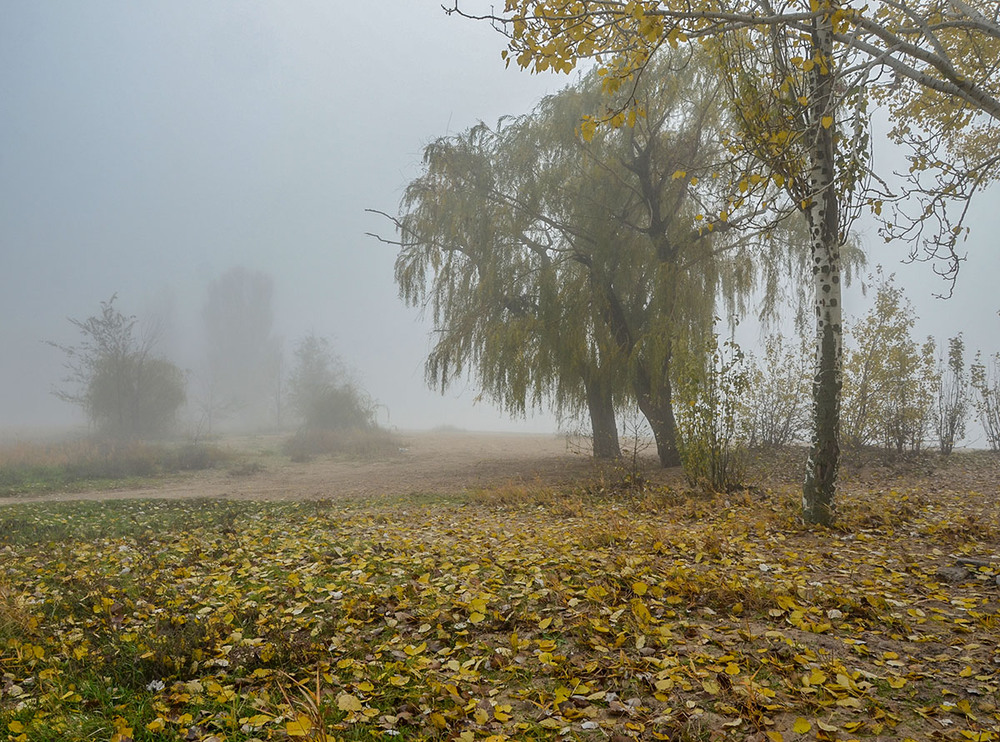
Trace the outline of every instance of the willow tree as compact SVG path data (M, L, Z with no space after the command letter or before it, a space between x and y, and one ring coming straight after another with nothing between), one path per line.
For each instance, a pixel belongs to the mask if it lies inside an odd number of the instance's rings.
M584 77L580 83L542 101L532 114L436 141L425 149L423 174L408 186L396 223L400 247L396 275L404 300L430 308L437 338L427 363L428 379L440 388L470 369L485 392L515 413L550 399L560 411L589 411L598 455L615 453L614 404L634 400L651 426L663 466L679 464L672 396L672 361L678 347L702 347L701 336L711 331L720 290L733 301L750 293L757 273L761 244L739 239L734 227L760 220L760 211L749 209L729 220L702 223L705 208L721 209L731 196L715 176L733 154L717 144L720 123L719 85L703 62L682 54L661 54L655 65L657 72L629 91L643 106L629 127L580 130L581 115L596 108L620 109L621 97L607 94L597 71Z
M520 414L550 399L561 413L576 413L586 407L592 420L596 456L607 457L619 455L611 385L616 355L587 321L590 308L579 300L587 294L579 278L570 286L561 267L562 257L549 251L553 234L524 211L495 196L515 179L523 151L508 149L513 120L506 120L495 131L482 124L462 134L439 139L424 149L424 173L407 186L399 219L395 219L400 235L396 277L403 301L429 309L436 337L425 367L428 383L443 390L453 381L471 371L480 389L510 412Z
M570 71L581 58L596 57L610 88L628 87L644 74L653 53L661 47L697 40L719 54L723 75L734 77L732 105L743 123L730 134L735 147L753 155L727 177L734 186L734 210L756 201L749 196L757 186L758 199L777 209L798 208L808 220L811 235L816 323L813 441L803 489L803 515L806 522L831 523L838 465L842 340L839 252L861 203L880 214L886 200L894 202L916 194L922 206L902 231L887 222L886 235L906 235L933 257L945 256L947 273L954 276L959 260L955 247L965 209L953 220L944 207L953 199L965 205L976 189L996 175L999 159L988 144L1000 118L1000 27L996 3L988 0L876 0L862 4L841 0L652 0L630 2L559 0L507 0L503 14L483 14L510 37L505 57L533 70ZM891 192L884 180L871 187L867 141L868 103L881 84L881 96L907 106L894 134L913 148L913 180L902 191ZM959 173L950 168L948 154L966 153ZM733 213L730 209L703 217L724 221ZM919 175L928 168L935 174L929 183ZM449 11L468 15L457 4ZM609 118L621 123L620 113Z

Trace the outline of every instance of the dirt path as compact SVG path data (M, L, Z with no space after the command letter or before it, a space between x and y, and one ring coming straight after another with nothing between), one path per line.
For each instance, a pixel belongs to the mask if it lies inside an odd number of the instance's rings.
M450 494L512 483L561 484L592 472L591 459L576 446L568 444L565 436L497 433L452 433L420 432L400 434L401 448L398 456L380 462L346 462L320 458L308 463L293 463L265 452L279 448L280 438L246 438L232 444L249 462L261 461L264 469L251 474L236 474L231 470L215 470L174 478L141 488L44 494L39 496L0 498L0 505L46 501L95 500L142 498L225 498L263 500L368 497L422 493Z

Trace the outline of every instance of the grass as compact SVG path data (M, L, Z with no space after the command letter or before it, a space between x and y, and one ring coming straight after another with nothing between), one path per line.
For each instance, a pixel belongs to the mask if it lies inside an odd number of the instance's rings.
M337 430L303 429L287 439L282 450L295 463L309 462L318 456L330 456L355 460L368 461L388 458L399 454L401 443L400 439L392 433L381 428L358 430Z
M92 439L82 439L57 443L21 443L0 447L0 497L61 491L74 491L84 488L104 489L156 478L180 472L201 470L214 467L232 460L232 453L216 446L191 443L179 445L171 445L135 442L120 442Z
M1000 735L1000 634L997 587L998 506L991 489L929 491L916 485L845 491L836 530L808 529L798 521L796 489L777 487L713 497L659 487L621 492L591 486L563 491L520 485L448 498L417 497L367 502L125 501L11 505L0 508L0 740L224 740L511 739L995 739ZM956 584L938 576L958 555L987 562Z

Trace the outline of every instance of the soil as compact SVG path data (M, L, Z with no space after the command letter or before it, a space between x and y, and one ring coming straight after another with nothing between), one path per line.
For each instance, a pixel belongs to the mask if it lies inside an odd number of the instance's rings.
M378 461L344 461L322 456L305 463L295 463L278 454L282 437L253 437L228 440L221 444L237 452L238 463L226 467L171 478L134 487L49 493L41 495L0 498L0 505L45 501L96 500L143 498L225 498L259 500L361 498L406 495L416 493L448 495L466 491L518 485L561 486L594 473L594 465L585 447L564 435L449 432L400 432L398 455Z

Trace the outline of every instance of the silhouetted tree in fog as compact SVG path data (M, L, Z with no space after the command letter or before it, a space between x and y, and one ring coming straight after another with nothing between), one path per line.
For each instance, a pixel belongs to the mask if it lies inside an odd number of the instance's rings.
M185 400L185 381L182 371L171 362L153 354L156 337L155 331L144 334L138 332L136 317L124 315L113 306L117 296L113 295L107 302L101 302L101 312L84 320L69 319L83 337L78 345L66 346L48 342L66 355L69 374L65 379L66 387L54 390L55 396L82 408L97 431L108 436L124 439L155 437L166 433L175 421L176 413Z
M208 429L223 418L237 418L241 424L253 426L280 421L280 407L271 410L276 386L280 386L280 342L273 335L273 282L270 276L237 266L210 283L202 313L207 349L200 404Z

